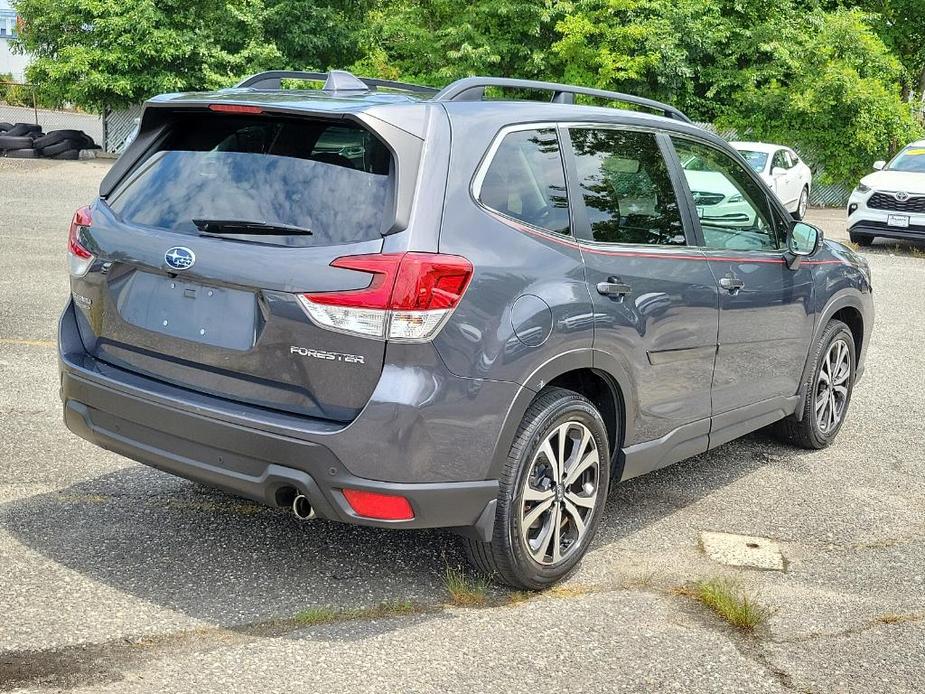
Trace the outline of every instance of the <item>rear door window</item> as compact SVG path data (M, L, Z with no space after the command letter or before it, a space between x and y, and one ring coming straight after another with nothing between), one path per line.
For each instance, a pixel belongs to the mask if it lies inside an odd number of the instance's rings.
M575 127L569 130L580 189L594 240L601 242L632 244L685 245L686 241L677 200L666 163L653 134L616 129Z
M328 245L378 239L389 219L393 195L393 163L390 151L375 135L356 124L283 117L192 114L178 117L159 146L112 195L108 204L126 222L180 232L199 233L193 220L230 220L309 229L311 236L299 236L299 245Z
M564 234L570 234L569 210L564 171L556 132L553 128L510 132L505 136L490 161L478 191L478 199L484 206L507 216L539 228Z

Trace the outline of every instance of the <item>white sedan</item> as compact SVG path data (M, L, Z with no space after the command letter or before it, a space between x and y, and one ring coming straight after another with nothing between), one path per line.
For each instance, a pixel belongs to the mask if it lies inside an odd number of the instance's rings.
M812 182L812 171L792 149L780 145L755 142L731 142L730 144L740 153L797 220L803 219L808 205Z

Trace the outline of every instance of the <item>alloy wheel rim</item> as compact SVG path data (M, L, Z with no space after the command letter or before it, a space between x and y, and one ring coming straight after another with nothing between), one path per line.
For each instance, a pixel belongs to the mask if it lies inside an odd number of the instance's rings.
M597 444L590 430L581 422L569 421L558 426L547 435L533 457L520 494L520 532L523 545L534 561L542 565L556 565L567 559L581 544L596 508L600 477L600 462Z
M847 402L851 375L851 361L849 347L844 339L838 339L829 346L820 368L816 383L814 407L816 420L819 430L825 434L832 432L842 420Z
M804 189L801 195L799 206L799 213L802 219L805 215L808 204L808 197Z

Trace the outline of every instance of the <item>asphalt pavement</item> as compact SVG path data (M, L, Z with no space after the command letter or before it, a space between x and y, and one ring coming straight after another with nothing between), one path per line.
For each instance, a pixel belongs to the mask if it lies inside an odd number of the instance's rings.
M4 252L0 282L0 691L159 692L470 692L545 691L580 692L922 692L925 683L925 245L879 243L869 252L878 318L865 376L856 389L846 424L834 446L816 453L789 448L762 432L614 489L595 544L578 572L561 588L530 596L491 586L481 607L455 606L445 586L446 569L463 565L456 536L438 531L397 532L297 520L283 510L267 509L142 466L86 443L67 432L61 421L55 346L56 320L69 291L63 247L72 211L92 198L108 162L0 161L0 239ZM772 614L752 635L734 629L679 588L725 576ZM699 535L707 530L776 540L785 558L785 571L750 570L716 563L703 552ZM834 238L846 238L842 211L812 211L809 217Z

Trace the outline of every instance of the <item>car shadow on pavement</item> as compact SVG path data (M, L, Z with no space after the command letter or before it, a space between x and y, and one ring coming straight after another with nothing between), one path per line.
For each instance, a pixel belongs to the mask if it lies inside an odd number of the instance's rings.
M315 605L350 610L396 600L438 606L447 600L444 578L447 567L464 563L458 537L446 531L397 531L353 526L320 520L300 522L286 510L266 508L139 465L132 466L56 491L0 505L0 524L19 542L57 564L143 600L226 628L286 618ZM593 551L606 550L627 535L676 512L767 464L773 449L798 458L799 452L757 434L657 473L618 486L612 491L607 515Z

